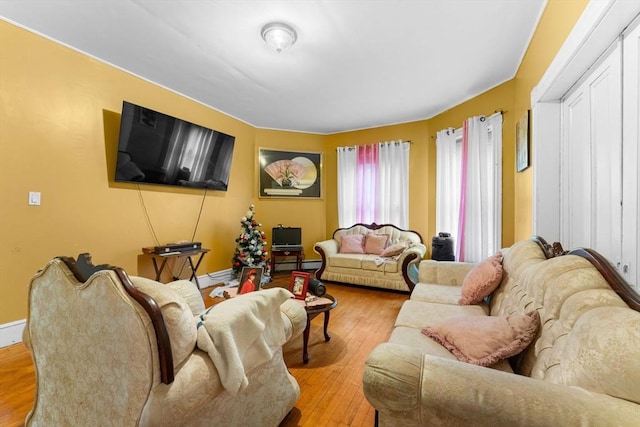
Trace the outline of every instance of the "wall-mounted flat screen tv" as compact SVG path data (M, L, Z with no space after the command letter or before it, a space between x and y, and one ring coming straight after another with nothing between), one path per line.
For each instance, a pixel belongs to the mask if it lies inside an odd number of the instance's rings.
M225 191L227 190L235 140L233 136L201 126L140 106L124 101L122 111L115 180L119 182L130 182L211 189Z

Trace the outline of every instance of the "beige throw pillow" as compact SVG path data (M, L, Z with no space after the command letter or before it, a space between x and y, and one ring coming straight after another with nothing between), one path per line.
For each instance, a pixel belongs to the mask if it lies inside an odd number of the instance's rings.
M435 340L449 350L458 360L481 366L491 366L499 361L520 353L532 342L536 335L540 321L538 311L532 311L527 313L508 316L471 316L453 319L442 324L423 329L422 333Z

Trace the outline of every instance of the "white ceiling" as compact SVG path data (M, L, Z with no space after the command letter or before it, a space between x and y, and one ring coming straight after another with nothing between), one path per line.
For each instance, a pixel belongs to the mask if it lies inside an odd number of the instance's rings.
M0 0L0 17L32 30L196 100L257 127L327 134L429 118L514 77L547 0L300 0L296 1L222 0L161 1L155 0ZM267 47L259 32L265 24L273 21L285 22L295 28L299 39L290 49L279 54Z

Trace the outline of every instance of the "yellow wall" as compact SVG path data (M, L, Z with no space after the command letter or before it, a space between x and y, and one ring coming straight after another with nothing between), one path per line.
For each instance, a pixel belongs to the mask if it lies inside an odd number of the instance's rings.
M121 105L123 99L235 135L236 142L228 192L208 192L204 200L202 216L195 238L213 251L204 258L201 273L229 269L240 221L251 203L256 204L256 216L270 240L271 227L280 223L303 227L303 241L308 260L319 258L312 251L313 242L329 236L337 226L336 177L336 147L390 140L411 140L409 227L421 233L427 243L435 231L435 132L448 126L459 127L466 117L506 110L503 133L504 195L503 245L529 236L531 229L531 170L515 175L514 157L515 121L529 106L529 95L585 6L588 0L550 0L515 79L429 120L326 136L256 129L240 121L8 23L0 20L0 201L0 324L26 318L27 286L32 275L54 256L91 252L96 263L109 263L125 268L129 273L150 276L152 272L149 260L139 254L142 247L154 244L141 203L141 195L160 243L191 239L203 196L202 190L173 189L142 185L139 193L134 185L113 183L114 165ZM318 200L262 199L257 197L256 155L259 147L323 152L323 198ZM42 191L42 206L27 206L28 191Z
M145 218L141 196L160 243L191 239L203 198L203 191L142 185L140 194L135 185L115 183L113 179L121 108L123 99L234 135L236 139L228 192L208 191L205 197L201 219L194 239L213 250L203 260L200 273L229 269L241 220L251 203L256 203L256 217L270 235L270 226L283 222L300 222L304 218L306 244L324 234L324 206L322 200L295 202L290 210L284 201L258 200L255 161L258 147L322 149L322 136L258 130L240 121L8 23L0 20L0 86L2 95L0 109L0 286L0 324L26 318L28 283L33 274L54 256L91 252L95 263L108 263L120 266L130 273L153 277L149 259L140 255L142 247L155 245ZM43 205L36 207L27 205L28 191L41 191Z
M588 3L588 0L549 0L537 29L532 39L515 77L515 105L513 111L513 124L509 132L515 136L515 124L525 111L531 108L530 97L531 92L545 72ZM533 233L533 194L532 167L520 173L515 173L514 180L514 241L526 239Z

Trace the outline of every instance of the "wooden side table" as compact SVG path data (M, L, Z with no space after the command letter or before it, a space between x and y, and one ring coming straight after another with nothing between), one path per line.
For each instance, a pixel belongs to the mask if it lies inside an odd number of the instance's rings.
M161 275L167 263L168 259L182 258L186 258L191 268L191 275L189 280L194 280L200 290L200 287L196 272L205 254L211 250L203 248L201 249L163 254L147 253L143 250L144 255L152 257L152 261L156 275L155 281L160 281ZM184 262L178 274L172 276L173 280L179 280L185 266ZM197 257L197 260L194 265L193 257ZM162 260L159 266L157 261L158 259Z
M311 320L320 314L324 312L324 333L325 341L327 342L332 338L328 333L328 327L330 316L330 311L336 307L338 303L338 299L326 293L323 297L318 298L317 306L312 303L314 302L305 303L305 307L307 314L307 322L306 327L303 333L303 363L307 364L309 360L308 349L308 345L311 323L310 325ZM322 304L323 300L327 300L326 303ZM304 302L303 300L295 300L297 301Z
M271 250L270 267L271 274L275 273L276 257L284 258L291 256L296 256L296 270L301 271L302 269L302 262L304 259L304 249L299 249L291 250L293 249L283 250L275 250L272 248Z

